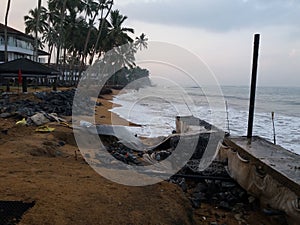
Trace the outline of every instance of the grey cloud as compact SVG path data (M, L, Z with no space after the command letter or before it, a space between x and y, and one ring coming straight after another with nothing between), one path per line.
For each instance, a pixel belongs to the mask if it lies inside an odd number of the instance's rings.
M251 27L273 26L280 25L285 25L300 26L300 1L290 0L204 0L167 0L147 1L137 0L137 1L118 6L124 14L126 14L129 18L145 22L146 22L189 27L202 28L215 31L226 31Z

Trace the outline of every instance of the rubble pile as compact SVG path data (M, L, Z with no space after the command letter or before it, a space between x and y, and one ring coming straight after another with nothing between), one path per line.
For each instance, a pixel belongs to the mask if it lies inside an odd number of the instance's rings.
M142 155L137 153L134 151L128 148L122 144L120 143L113 143L115 144L106 147L106 150L116 159L127 164L132 165L140 165L142 164L141 157Z
M248 195L246 191L239 186L233 179L231 179L226 170L223 162L215 161L205 170L195 173L190 171L186 168L179 172L178 176L171 179L171 182L178 184L182 189L185 192L189 194L189 197L194 208L199 208L201 205L201 203L206 203L211 204L219 208L230 211L235 210L247 210L251 208L252 204L255 200L254 198ZM193 182L188 182L183 178L180 177L180 174L193 174L190 176L194 179L188 179Z
M175 150L179 142L187 142L184 144L188 145L190 140L189 137L182 137L179 135L174 134L164 140L157 146L153 148L149 148L144 151L137 151L126 146L126 144L122 144L116 137L108 135L100 135L100 137L107 150L114 158L127 164L141 165L145 165L154 164L164 160L173 154L179 159L182 152L176 154ZM202 156L207 144L210 137L209 134L201 134L198 138L197 146L194 153L191 157L188 164L192 163L196 160L198 166L198 161ZM195 141L193 137L191 141ZM190 167L190 165L186 165Z
M288 225L283 212L264 206L265 208L261 208L259 200L248 193L234 180L228 175L226 168L226 162L214 161L206 170L195 173L187 166L180 171L175 175L171 177L170 182L177 184L182 190L190 201L192 206L195 210L200 209L203 204L207 204L217 209L221 209L233 216L237 220L239 224L248 224L245 219L250 211L254 212L261 211L263 214L271 217L280 224ZM209 224L219 224L216 221ZM224 216L224 214L220 215L215 214L219 217Z
M38 112L55 113L61 116L72 116L72 109L73 101L76 89L72 89L70 90L63 91L57 92L38 92L34 93L35 97L39 100L35 101L25 99L27 100L19 100L12 102L9 101L9 95L4 95L0 101L0 117L5 118L13 116L28 117L32 116ZM80 113L93 113L92 109L93 103L87 96L86 98L81 100L81 105L77 108L82 109Z
M213 161L209 167L203 171L197 171L193 164L199 164L198 157L201 153L207 142L208 135L205 134L200 137L200 142L204 142L202 144L198 144L198 147L186 166L170 178L169 182L176 184L180 187L190 201L192 206L195 210L200 209L203 204L210 205L211 207L221 209L229 213L241 224L247 224L245 219L250 212L260 211L266 215L273 216L275 215L277 220L283 221L279 224L287 224L282 212L275 211L272 209L260 209L260 205L259 200L249 194L235 181L230 177L226 169L227 162L217 161ZM172 153L178 142L176 135L176 140L171 138L168 144L170 145L163 148L155 148L155 149L143 152L138 152L127 147L121 143L114 137L101 137L105 144L107 150L115 159L130 165L149 165L146 163L156 163L169 157ZM144 162L147 158L152 160ZM173 144L175 142L175 146L171 146L172 142ZM210 223L214 225L219 223ZM149 174L153 175L155 172Z

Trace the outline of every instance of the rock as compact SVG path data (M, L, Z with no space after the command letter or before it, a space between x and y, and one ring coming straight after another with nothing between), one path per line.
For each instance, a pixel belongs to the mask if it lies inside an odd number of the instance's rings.
M8 129L4 129L6 130L2 130L1 133L7 135L8 135Z
M7 118L12 116L12 114L10 113L1 113L0 116L0 118Z
M232 188L236 187L236 184L232 182L222 182L221 186L223 187L221 188Z
M232 210L232 207L230 207L229 203L224 201L221 201L219 204L219 208L230 211Z
M179 142L180 138L180 136L175 136L171 138L170 141L170 147L174 150L177 146Z
M197 209L200 208L201 204L201 201L198 199L196 199L192 198L191 200L193 208Z
M199 192L204 192L204 194L207 190L207 184L203 183L198 183L195 189L194 188L194 192L198 193Z
M202 202L207 202L207 198L205 194L206 193L194 193L193 196L193 198L198 199Z
M235 214L234 217L239 223L243 223L247 224L247 221L244 220L246 219L244 219L242 214Z
M57 92L37 92L33 94L42 101L37 102L26 99L27 100L20 100L13 102L4 101L0 101L0 105L1 113L10 113L11 115L15 115L25 117L31 117L36 113L42 111L49 113L56 113L59 115L68 116L72 116L72 109L73 101L75 93L75 89L65 91ZM82 97L82 99L79 99L80 104L77 106L77 110L81 112L74 112L79 113L86 115L91 115L93 112L93 105L95 103L91 101L89 97Z
M155 154L155 158L157 161L161 161L166 159L167 157L171 155L171 152L165 151L161 151Z
M50 120L46 117L44 113L39 113L35 114L36 115L30 117L30 119L34 124L38 126L43 125L50 122Z
M66 143L63 141L59 141L58 144L60 146L64 146Z
M179 182L178 184L181 188L183 192L187 192L187 188L188 190L187 185L184 178L182 178Z
M256 198L252 196L249 196L248 198L248 202L251 204L255 202Z
M284 215L284 212L283 212L279 210L271 209L267 209L265 208L261 211L263 211L263 213L269 216L280 215Z

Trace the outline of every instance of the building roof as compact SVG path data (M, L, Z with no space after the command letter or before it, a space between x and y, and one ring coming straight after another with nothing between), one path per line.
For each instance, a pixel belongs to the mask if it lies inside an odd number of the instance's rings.
M27 40L34 41L34 38L31 36L26 34L11 27L7 26L7 33L10 35L14 35L20 37L21 37ZM5 25L1 23L0 24L0 34L3 34L4 36Z
M11 27L7 26L7 31L8 35L14 35L15 37L19 37L19 38L33 43L35 38L30 35L28 35ZM50 54L45 51L39 49L38 51L38 55L41 56L49 55ZM0 34L4 34L2 35L4 36L5 25L1 23L0 24Z
M40 63L24 58L20 58L6 63L0 64L0 76L8 77L12 76L13 77L18 75L19 69L21 70L22 76L34 76L32 77L39 76L46 76L50 75L55 76L59 74L59 71L56 70L48 67Z

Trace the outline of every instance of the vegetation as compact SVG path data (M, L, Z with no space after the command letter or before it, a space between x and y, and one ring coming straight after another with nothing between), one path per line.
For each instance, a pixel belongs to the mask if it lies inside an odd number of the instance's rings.
M134 39L130 36L134 34L134 28L129 28L124 26L124 22L127 20L127 16L121 14L119 10L113 8L114 0L48 0L47 8L41 6L39 0L37 8L29 11L29 14L24 17L26 28L25 32L35 37L35 52L39 48L47 46L50 56L48 61L49 65L51 57L56 59L56 66L59 70L59 66L68 64L71 68L75 67L83 69L88 64L92 64L95 59L100 58L109 51L114 50L116 55L120 49L113 48L128 44L130 49L125 56L121 52L116 62L129 70L135 67L134 58L134 54L138 51L147 48L147 39L144 33ZM56 56L53 57L54 50L56 50Z
M120 87L121 88L128 84L132 85L129 87L133 88L137 88L136 89L144 86L148 86L152 85L149 79L149 71L145 69L138 67L130 68L124 67L118 71L112 76L110 78L106 83L106 85L112 85L116 88ZM136 82L132 83L130 83L134 81Z

